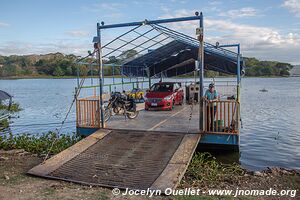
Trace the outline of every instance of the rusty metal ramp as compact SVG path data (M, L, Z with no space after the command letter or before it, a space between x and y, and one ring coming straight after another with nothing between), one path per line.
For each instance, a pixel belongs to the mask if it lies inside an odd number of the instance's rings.
M164 190L166 188L175 188L184 174L200 138L200 134L188 134L164 132L121 130L111 130L101 129L96 132L41 164L31 169L28 173L33 175L91 185L110 187L137 189L147 189L147 188Z

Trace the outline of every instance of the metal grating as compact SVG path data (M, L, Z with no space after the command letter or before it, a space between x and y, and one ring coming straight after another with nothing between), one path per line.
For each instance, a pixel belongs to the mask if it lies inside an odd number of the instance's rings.
M86 184L121 188L144 189L149 188L162 172L180 144L184 135L176 133L159 133L155 132L129 131L120 130L118 131L114 130L89 148L74 158L64 164L56 170L49 174L48 177L53 178L67 180Z

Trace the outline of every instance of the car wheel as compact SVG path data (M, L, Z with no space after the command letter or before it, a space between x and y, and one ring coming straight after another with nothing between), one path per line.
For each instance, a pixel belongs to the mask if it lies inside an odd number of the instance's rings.
M182 97L178 104L181 105L183 105L183 99Z

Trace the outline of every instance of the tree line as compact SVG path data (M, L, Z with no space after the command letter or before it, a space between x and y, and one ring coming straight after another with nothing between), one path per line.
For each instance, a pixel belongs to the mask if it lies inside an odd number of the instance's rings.
M39 55L29 55L19 56L15 55L9 56L0 56L0 77L11 77L34 76L52 76L56 77L67 76L77 76L77 67L75 63L78 57L72 54L68 55L65 55L61 53L49 53L51 54ZM290 71L293 67L292 64L274 61L261 61L255 58L245 58L246 69L245 70L246 76L289 76ZM112 56L105 60L104 61L105 64L113 64L111 63L120 64L124 60L133 57L137 55L135 50L129 50L124 52L118 57ZM98 72L98 66L80 65L80 75L96 75ZM105 76L120 75L121 71L120 67L116 66L113 68L109 66L105 66L103 70ZM210 71L206 71L205 74L208 77L226 75L216 72ZM91 59L85 59L86 62L91 62Z

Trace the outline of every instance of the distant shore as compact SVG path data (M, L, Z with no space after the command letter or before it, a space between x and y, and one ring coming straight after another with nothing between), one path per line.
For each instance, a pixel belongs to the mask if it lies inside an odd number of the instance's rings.
M75 79L78 77L76 76L57 76L43 75L40 75L36 76L16 76L4 77L0 77L0 80L9 80L26 79ZM300 76L246 76L242 78L283 78L296 77L300 77ZM218 76L216 77L204 77L207 78L233 78L236 76ZM188 76L184 77L177 77L178 79L193 78L195 78L192 76ZM117 78L121 78L123 76L119 75L115 75L114 77ZM114 78L112 77L114 76L104 76L104 78ZM98 78L98 76L92 76L94 78ZM86 76L86 77L91 78L91 76ZM128 78L130 77L126 77L124 78ZM82 77L83 76L79 77L82 78Z

